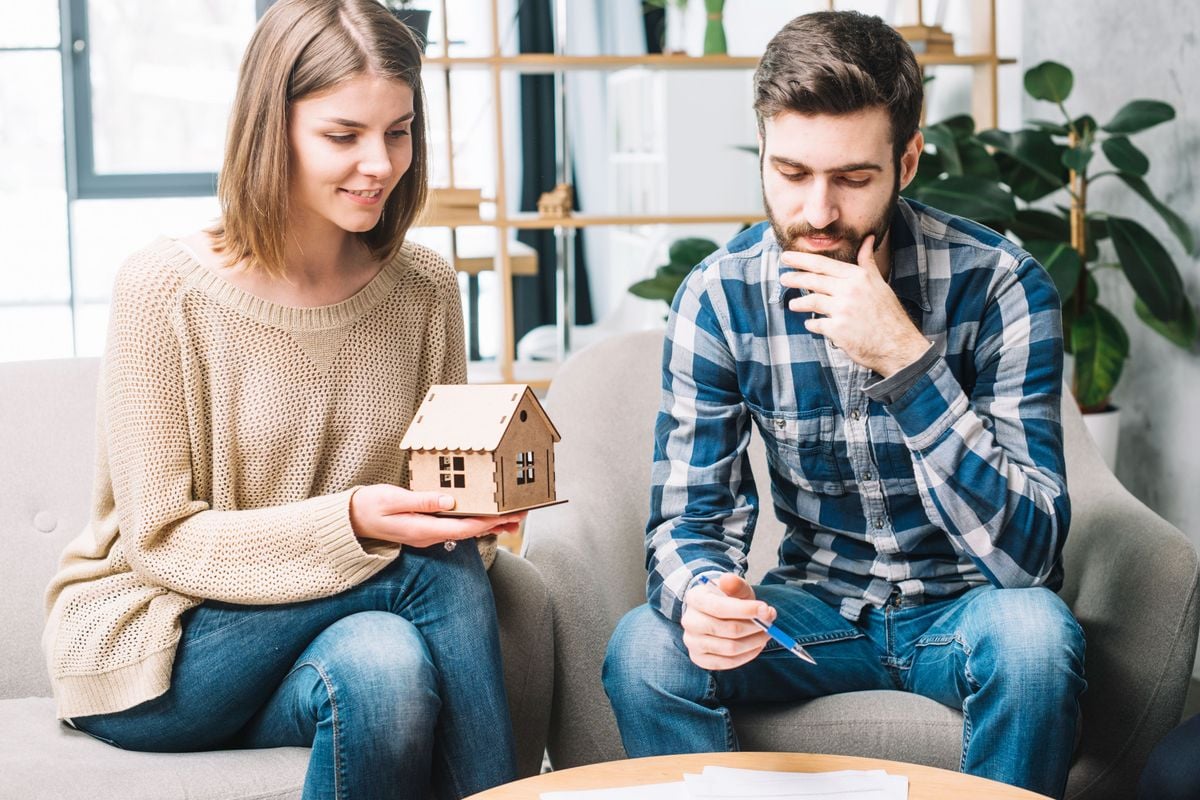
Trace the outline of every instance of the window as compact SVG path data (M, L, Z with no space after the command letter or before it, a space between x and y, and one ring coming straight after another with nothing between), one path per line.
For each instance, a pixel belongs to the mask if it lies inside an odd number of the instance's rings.
M525 451L517 454L517 485L533 484L535 482L534 455L533 451Z
M440 486L443 488L465 488L465 458L461 456L439 456Z
M69 0L78 197L87 198L140 197L212 195L223 149L226 122L234 93L239 61L256 23L256 4L251 0L200 0L184 4L155 3L144 0Z

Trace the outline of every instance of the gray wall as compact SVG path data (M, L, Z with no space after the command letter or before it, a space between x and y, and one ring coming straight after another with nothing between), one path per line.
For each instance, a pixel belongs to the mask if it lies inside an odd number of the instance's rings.
M1048 59L1062 62L1074 71L1075 87L1066 105L1072 116L1090 112L1103 125L1126 101L1137 98L1160 99L1176 107L1177 119L1132 138L1151 160L1147 181L1157 196L1190 222L1193 233L1200 240L1200 203L1195 175L1200 158L1200 5L1186 0L1098 0L1087 2L1025 2L1021 70ZM1101 297L1125 325L1131 337L1131 353L1114 398L1122 410L1117 476L1130 491L1200 544L1200 353L1186 353L1149 330L1134 314L1132 295L1122 276L1114 271L1101 280ZM1090 191L1089 208L1135 218L1163 240L1180 270L1194 307L1200 297L1200 261L1186 254L1152 209L1115 179L1105 177ZM1051 105L1025 100L1025 117L1059 118Z

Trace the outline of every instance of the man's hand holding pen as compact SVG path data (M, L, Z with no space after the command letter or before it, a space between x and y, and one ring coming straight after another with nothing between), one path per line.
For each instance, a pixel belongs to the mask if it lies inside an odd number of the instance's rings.
M732 574L723 574L715 584L720 591L714 591L711 584L698 583L685 594L685 611L680 621L684 631L683 640L694 663L703 668L713 670L726 670L735 668L754 660L770 640L769 634L753 621L757 618L769 624L775 620L775 609L756 599L752 588L743 578Z

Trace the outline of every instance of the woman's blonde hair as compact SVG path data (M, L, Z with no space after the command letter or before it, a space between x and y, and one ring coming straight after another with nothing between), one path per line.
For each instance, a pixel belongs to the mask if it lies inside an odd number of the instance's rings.
M412 33L376 0L279 0L263 15L249 43L241 64L217 191L222 218L208 231L227 265L242 263L278 276L283 276L290 178L288 126L290 104L364 73L401 81L413 89L412 164L387 199L377 226L358 235L375 257L386 262L395 255L426 200L428 172L424 104L420 75L422 49Z

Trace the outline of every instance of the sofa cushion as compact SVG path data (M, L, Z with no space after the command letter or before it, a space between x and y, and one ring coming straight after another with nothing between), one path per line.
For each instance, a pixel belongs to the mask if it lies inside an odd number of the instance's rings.
M81 800L102 797L118 797L124 800L160 800L166 797L185 797L191 800L294 800L300 797L309 754L307 748L288 748L172 754L129 752L103 743L55 721L53 702L49 697L0 700L0 715L5 723L0 728L0 797L27 800Z
M39 642L44 624L44 594L66 543L80 534L86 523L94 464L95 404L98 359L68 359L6 364L0 370L0 537L6 557L0 560L0 615L5 631L4 667L0 671L0 698L17 698L51 693Z
M860 691L816 698L802 703L777 706L759 706L735 711L733 716L741 749L753 751L789 751L852 755L911 762L957 771L961 763L962 716L959 712L922 696L900 691Z

